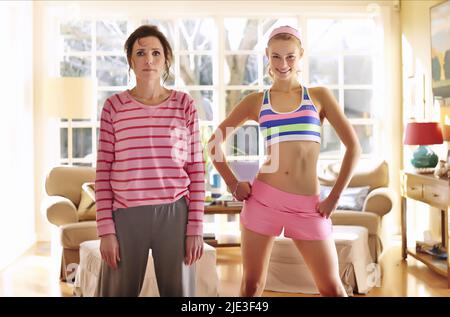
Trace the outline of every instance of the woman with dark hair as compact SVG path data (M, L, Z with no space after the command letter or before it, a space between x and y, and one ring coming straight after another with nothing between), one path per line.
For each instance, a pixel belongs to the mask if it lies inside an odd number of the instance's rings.
M204 205L204 164L196 110L193 99L186 93L168 89L161 84L168 78L173 55L170 45L165 37L156 26L144 25L135 30L126 40L125 49L129 66L136 76L136 87L116 94L107 99L102 110L97 160L95 188L97 211L97 228L101 241L100 250L103 259L96 293L97 296L138 296L142 286L150 249L151 249L160 296L195 296L195 263L203 254L202 222Z

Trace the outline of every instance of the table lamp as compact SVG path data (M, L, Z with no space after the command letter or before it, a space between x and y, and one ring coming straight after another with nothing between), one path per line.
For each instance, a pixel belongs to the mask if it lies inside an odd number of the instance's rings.
M420 145L414 152L410 163L417 169L426 168L434 168L437 164L439 160L438 156L426 145L439 144L443 144L443 137L441 128L438 122L409 122L406 127L404 143L406 145Z
M69 165L72 157L72 119L91 119L95 103L95 79L88 77L52 77L45 80L45 86L43 94L44 106L44 110L47 116L68 120L68 151Z

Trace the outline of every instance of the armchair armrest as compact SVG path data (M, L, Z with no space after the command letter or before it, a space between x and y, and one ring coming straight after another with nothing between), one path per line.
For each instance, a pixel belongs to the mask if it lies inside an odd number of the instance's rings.
M366 211L374 213L381 217L390 212L393 206L394 200L394 196L389 188L385 187L381 187L373 190L367 196L363 206L363 212Z
M370 212L366 212L343 210L335 210L331 215L332 225L340 225L361 226L367 228L370 235L379 235L379 230L380 218L375 214Z
M49 222L57 226L60 226L65 224L74 223L78 222L78 218L77 209L73 202L67 198L60 196L47 196L44 202L46 213L47 218Z

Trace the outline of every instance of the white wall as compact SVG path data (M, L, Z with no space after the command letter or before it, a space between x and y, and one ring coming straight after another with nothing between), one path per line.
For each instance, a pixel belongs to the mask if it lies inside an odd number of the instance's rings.
M400 186L399 171L401 167L401 148L402 144L401 127L401 69L400 14L399 8L394 1L389 5L381 7L384 28L382 32L385 40L385 44L383 53L385 64L381 66L379 71L383 73L383 82L378 83L384 86L384 90L386 94L383 99L386 103L381 113L383 118L380 124L381 140L388 140L390 143L383 143L382 147L383 157L389 164L389 170L390 188L392 191L395 199L392 211L383 218L381 228L383 244L387 246L390 242L393 235L397 235L401 232L400 223Z
M0 69L2 73L0 77L0 91L2 98L2 104L0 118L0 164L1 170L0 195L1 199L0 218L0 269L4 268L33 244L35 240L34 187L33 146L33 79L32 75L33 39L33 3L29 1L0 1L0 55Z
M43 90L45 79L50 76L56 76L59 74L55 66L54 60L58 55L58 45L55 41L59 32L56 21L58 16L71 14L71 11L76 11L72 6L61 1L35 1L33 11L33 31L34 47L33 60L34 64L33 68L34 88L34 142L35 146L34 155L34 174L35 200L34 204L36 221L35 226L38 241L50 241L52 225L47 221L43 204L44 198L46 197L45 188L45 182L46 176L51 169L60 164L59 157L59 128L58 119L54 118L49 118L45 114L43 100Z
M403 120L402 125L406 123L410 117L414 117L419 120L423 119L439 121L440 117L440 109L433 104L433 96L431 82L431 39L430 16L430 8L435 5L444 2L440 0L418 1L409 1L401 0L401 21L402 43L403 67L402 71L403 81ZM431 207L427 207L421 203L417 203L412 200L408 200L408 206L407 223L409 239L414 240L424 240L423 231L430 230L434 239L439 241L441 237L441 232L440 213L438 209ZM411 166L409 162L412 155L412 148L404 147L403 157L404 161L403 167L407 168ZM433 149L439 156L441 160L446 158L446 144L440 146L434 145Z

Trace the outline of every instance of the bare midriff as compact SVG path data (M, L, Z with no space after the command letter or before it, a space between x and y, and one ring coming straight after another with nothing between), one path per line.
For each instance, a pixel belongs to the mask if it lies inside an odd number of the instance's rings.
M319 182L317 176L317 163L320 151L320 144L316 142L306 141L285 141L269 146L266 160L260 169L256 177L259 180L282 191L300 195L316 195L320 192Z

